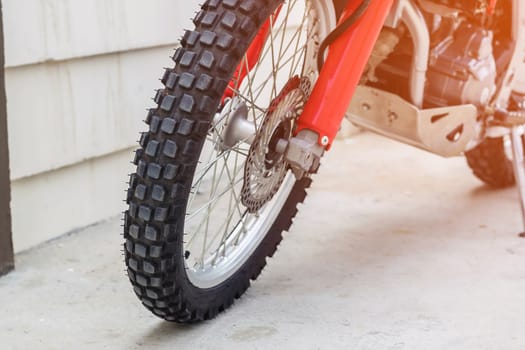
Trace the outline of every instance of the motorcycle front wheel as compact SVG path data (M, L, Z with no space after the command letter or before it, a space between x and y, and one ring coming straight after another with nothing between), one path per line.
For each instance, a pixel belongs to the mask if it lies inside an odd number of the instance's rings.
M136 173L131 175L127 199L130 208L125 212L124 234L127 271L135 292L145 307L161 318L182 323L196 322L212 318L228 307L247 290L251 281L256 279L281 240L283 231L289 228L311 182L308 177L297 182L277 148L276 140L291 137L295 123L317 78L316 61L319 44L336 24L332 0L292 0L285 2L274 0L208 0L194 19L195 29L186 32L174 56L175 68L165 70L162 80L164 87L155 97L156 107L149 112L146 121L150 129L143 134L135 157ZM261 37L264 43L254 62L250 44Z

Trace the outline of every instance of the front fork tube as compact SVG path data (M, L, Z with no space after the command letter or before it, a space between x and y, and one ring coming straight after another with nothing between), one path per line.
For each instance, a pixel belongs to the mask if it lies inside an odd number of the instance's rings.
M329 47L329 52L311 95L307 102L303 113L298 120L296 134L304 130L310 130L318 134L318 144L328 150L331 146L338 132L344 116L382 28L393 3L393 0L372 0L368 8L358 21ZM343 13L341 21L350 16L361 4L362 0L350 0Z

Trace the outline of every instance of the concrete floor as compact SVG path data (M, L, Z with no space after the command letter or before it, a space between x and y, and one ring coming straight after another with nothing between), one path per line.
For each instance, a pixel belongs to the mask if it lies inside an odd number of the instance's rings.
M211 322L189 327L166 323L149 314L137 301L125 276L120 251L120 221L115 219L17 256L17 272L0 279L0 349L333 349L525 349L525 240L516 237L521 224L515 190L492 191L472 177L463 159L446 160L369 134L361 134L348 141L338 142L325 160L320 174L292 229L260 278L235 306Z

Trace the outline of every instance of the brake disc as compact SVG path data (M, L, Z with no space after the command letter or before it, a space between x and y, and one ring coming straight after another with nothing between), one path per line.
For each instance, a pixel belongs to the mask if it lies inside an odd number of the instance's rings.
M309 80L305 78L301 79L298 76L291 78L276 98L272 101L268 110L250 148L244 171L244 181L241 196L242 203L250 213L255 213L274 197L288 172L288 166L283 153L278 151L278 140L287 140L292 137L296 119L303 111L310 88Z

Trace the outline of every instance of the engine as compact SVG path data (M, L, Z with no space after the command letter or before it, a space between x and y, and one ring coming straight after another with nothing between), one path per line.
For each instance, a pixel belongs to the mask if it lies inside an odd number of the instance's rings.
M464 104L473 104L479 107L486 105L495 93L497 76L494 32L482 24L477 17L481 9L486 8L488 1L476 0L419 0L431 32L431 48L424 102L426 107L435 107ZM409 75L413 52L412 41L406 30L385 28L379 40L378 49L389 43L396 42L394 49L390 43L391 52L379 63L368 67L366 84L395 93L406 99L410 98L408 93ZM399 36L397 41L392 40L392 32Z
M486 105L496 90L496 79L497 75L495 58L493 52L493 33L469 23L464 23L458 27L454 34L441 42L432 49L430 58L425 95L426 104L432 106L443 106L455 104L473 104L480 107Z

